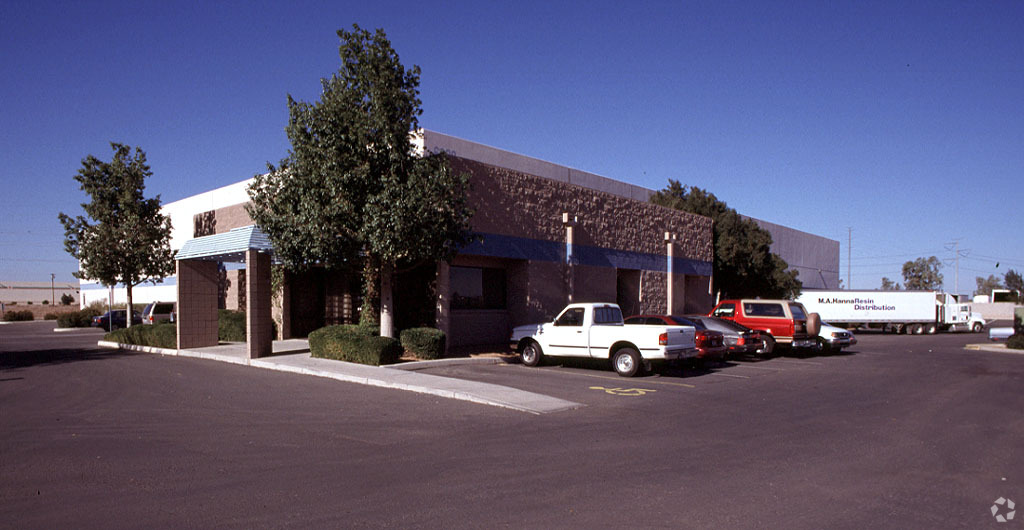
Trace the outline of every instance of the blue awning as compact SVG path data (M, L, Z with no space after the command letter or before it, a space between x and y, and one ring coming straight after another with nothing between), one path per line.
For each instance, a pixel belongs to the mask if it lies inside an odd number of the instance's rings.
M273 256L273 247L268 236L254 225L233 229L228 232L195 238L187 241L175 256L175 260L186 260L193 259L211 261L244 263L246 251L253 250Z

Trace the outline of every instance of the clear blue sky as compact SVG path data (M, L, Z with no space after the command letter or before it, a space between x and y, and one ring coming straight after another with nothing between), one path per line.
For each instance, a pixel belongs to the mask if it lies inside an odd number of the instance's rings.
M960 242L960 292L973 292L975 277L1024 270L1024 1L991 0L982 2L575 2L184 2L4 2L0 8L0 158L0 280L70 280L77 263L63 252L58 212L78 214L85 197L72 178L88 153L109 160L111 140L144 148L154 172L146 190L168 202L253 176L286 154L286 95L309 101L318 97L320 79L338 70L338 28L384 28L404 63L422 67L422 127L655 189L674 179L710 190L741 213L841 241L841 277L847 281L847 229L852 229L852 288L878 288L882 275L899 280L902 262L931 254L945 260L946 289L954 289L953 240Z

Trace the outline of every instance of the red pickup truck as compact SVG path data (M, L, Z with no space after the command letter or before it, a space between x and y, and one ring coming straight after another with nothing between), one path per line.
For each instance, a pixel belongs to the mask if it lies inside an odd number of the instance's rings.
M773 351L776 343L789 346L795 350L813 350L816 345L816 338L820 328L820 318L817 313L808 314L801 303L785 300L741 299L743 300L722 300L708 315L734 321L752 329L762 331L765 354Z

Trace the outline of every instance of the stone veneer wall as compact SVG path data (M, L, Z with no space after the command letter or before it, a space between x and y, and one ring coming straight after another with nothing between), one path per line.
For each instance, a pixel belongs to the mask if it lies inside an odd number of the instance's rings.
M556 242L565 242L565 228L562 223L562 212L576 217L576 244L654 254L665 254L664 232L668 231L678 235L676 257L711 262L713 257L712 222L710 218L678 211L596 190L526 174L473 161L451 157L453 169L471 174L470 206L476 210L472 223L474 231Z

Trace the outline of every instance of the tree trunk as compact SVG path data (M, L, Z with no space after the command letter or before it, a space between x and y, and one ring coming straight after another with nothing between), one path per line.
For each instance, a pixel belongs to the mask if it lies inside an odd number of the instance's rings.
M126 309L126 328L131 327L133 323L133 305L132 286L130 283L126 283L127 308Z
M395 337L395 333L393 317L393 291L392 287L393 275L393 264L389 262L381 263L381 268L380 279L381 283L380 296L380 334L384 337Z

